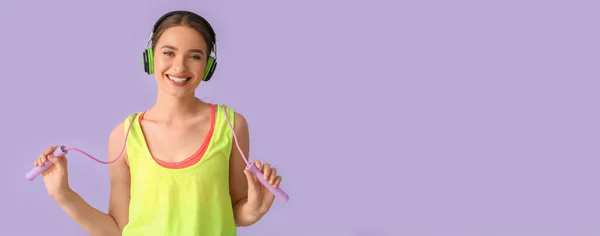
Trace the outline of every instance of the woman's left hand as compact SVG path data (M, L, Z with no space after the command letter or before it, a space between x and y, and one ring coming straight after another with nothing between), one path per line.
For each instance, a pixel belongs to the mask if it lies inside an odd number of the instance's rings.
M274 200L275 196L248 170L243 170L246 176L248 181L248 197L247 203L248 209L257 214L262 215L266 214L270 208ZM281 176L277 176L277 170L271 167L270 164L266 163L261 166L260 161L256 160L253 162L256 166L263 174L262 178L263 178L269 182L271 186L277 188L280 184L282 180Z

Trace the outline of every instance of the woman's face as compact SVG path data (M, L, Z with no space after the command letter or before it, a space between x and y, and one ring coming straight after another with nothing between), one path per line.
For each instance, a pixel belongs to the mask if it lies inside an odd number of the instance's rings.
M199 32L191 28L184 26L178 26L165 29L157 42L154 51L154 71L158 86L162 91L175 96L183 96L193 94L203 78L208 56L211 54L206 51L207 45L204 39Z

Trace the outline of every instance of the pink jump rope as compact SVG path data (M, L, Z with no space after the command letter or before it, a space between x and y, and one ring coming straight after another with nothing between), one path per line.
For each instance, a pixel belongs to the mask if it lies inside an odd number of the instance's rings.
M285 192L278 187L276 188L269 184L268 180L264 180L264 174L258 169L254 163L249 162L239 145L236 134L230 121L224 106L223 107L224 113L230 128L232 131L235 143L246 164L245 169L250 171L269 191L273 193L276 198L284 202L288 202L289 196ZM117 158L113 160L108 162L102 161L81 150L77 148L70 147L60 146L54 151L53 156L57 157L61 157L67 154L69 150L77 151L94 160L97 162L104 164L109 164L113 163L119 159L122 155L125 149L128 136L135 118L132 118L127 132L126 133L125 142L121 151ZM35 179L46 170L53 164L50 160L46 160L46 162L40 167L34 167L33 169L26 173L26 179L32 181Z

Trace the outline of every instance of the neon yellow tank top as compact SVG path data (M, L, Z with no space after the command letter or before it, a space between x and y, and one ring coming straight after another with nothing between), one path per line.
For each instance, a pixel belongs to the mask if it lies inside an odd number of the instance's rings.
M155 160L149 152L139 121L143 113L131 114L124 124L129 124L133 116L135 120L132 125L126 145L131 175L131 194L129 212L129 222L124 228L122 236L235 236L236 232L231 199L229 193L229 158L231 151L233 136L224 114L223 106L210 104L216 112L211 121L213 125L209 134L209 139L204 145L200 160L189 166L177 169L165 167ZM233 124L234 111L226 107L228 116ZM129 126L125 125L125 133Z

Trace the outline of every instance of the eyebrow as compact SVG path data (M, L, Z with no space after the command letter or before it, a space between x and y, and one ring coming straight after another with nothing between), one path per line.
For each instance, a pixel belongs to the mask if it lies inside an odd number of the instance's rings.
M165 45L160 48L166 48L177 51L179 50L175 47L170 45ZM190 52L192 52L199 53L203 55L205 54L203 50L199 49L191 49Z

